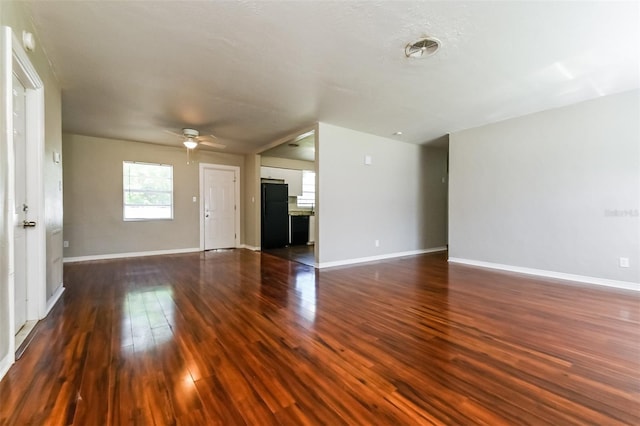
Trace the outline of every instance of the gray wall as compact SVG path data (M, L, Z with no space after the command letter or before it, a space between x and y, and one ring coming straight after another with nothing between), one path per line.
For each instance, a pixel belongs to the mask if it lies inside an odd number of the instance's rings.
M447 245L448 195L448 135L442 138L445 142L436 146L426 145L420 148L422 163L420 169L420 182L422 186L420 193L422 212L418 234L422 236L422 246L430 248L435 247L443 247Z
M637 213L640 208L640 91L633 91L455 133L450 136L449 240L451 257L620 281L640 282L640 218ZM629 257L631 268L619 268L618 257Z
M65 159L64 178L65 186L64 209L64 238L70 245L64 252L65 258L98 255L195 248L199 247L199 162L239 166L243 177L245 156L198 150L191 165L186 164L186 150L182 148L127 141L98 138L78 135L64 134L63 139L63 155ZM174 166L174 220L124 222L122 218L122 164L124 160L155 163L170 164ZM243 200L245 180L241 178L241 200ZM241 234L245 223L241 214ZM198 202L191 201L193 196L198 197Z
M318 260L320 264L419 250L443 246L446 242L443 238L446 226L444 214L440 223L431 223L424 221L428 208L447 209L440 193L425 192L425 180L430 175L440 181L442 153L435 154L433 162L440 169L433 175L423 173L430 155L423 153L423 147L404 143L320 122L316 155L318 176ZM364 165L365 155L371 155L372 165ZM374 240L380 240L380 247L375 247ZM446 192L446 184L441 184L441 189Z

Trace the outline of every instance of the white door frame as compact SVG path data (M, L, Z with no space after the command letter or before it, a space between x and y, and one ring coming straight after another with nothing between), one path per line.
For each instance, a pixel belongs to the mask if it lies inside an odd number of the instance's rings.
M241 236L240 217L241 206L240 189L240 168L237 166L232 166L207 163L199 163L199 194L200 198L199 209L200 231L200 251L205 251L205 231L204 208L205 187L204 178L205 169L212 170L218 170L233 171L235 176L234 193L236 209L235 210L235 240L234 245L236 248L240 247Z
M0 279L8 281L9 326L9 365L13 364L15 353L15 302L14 263L15 255L13 246L15 202L15 164L13 140L13 124L12 73L24 84L26 91L26 112L27 130L25 135L28 164L26 187L28 196L30 219L36 221L37 226L27 232L27 245L29 252L27 259L27 320L38 320L46 315L46 227L44 217L44 196L43 173L44 141L44 85L17 37L9 27L2 26L0 30L0 51L2 55L0 59L0 82L3 88L3 96L0 102L0 147L7 159L7 209L2 226L8 228L7 236L8 240L1 242L8 245L8 276ZM0 360L0 378L4 372L4 360Z

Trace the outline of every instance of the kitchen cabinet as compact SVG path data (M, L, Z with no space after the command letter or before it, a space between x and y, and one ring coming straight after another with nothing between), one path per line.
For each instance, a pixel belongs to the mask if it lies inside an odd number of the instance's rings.
M261 178L276 179L284 179L282 171L283 169L278 168L266 167L262 166L264 167L261 167Z
M309 224L309 216L305 215L300 215L296 216L290 216L290 245L303 245L307 244L308 240Z
M302 196L302 170L294 170L284 169L287 170L285 181L289 186L289 196Z
M261 178L276 179L280 179L284 180L288 187L290 197L298 196L302 196L302 171L300 170L268 167L261 167Z

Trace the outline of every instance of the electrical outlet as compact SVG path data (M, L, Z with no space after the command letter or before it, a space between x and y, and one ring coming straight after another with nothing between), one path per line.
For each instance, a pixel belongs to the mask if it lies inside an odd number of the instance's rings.
M380 244L379 240L375 240L374 243L375 247L379 247L380 245Z
M69 246L69 241L63 241L63 246L64 248L68 248Z
M629 262L629 258L624 257L620 257L619 260L619 266L623 268L629 268L630 266Z

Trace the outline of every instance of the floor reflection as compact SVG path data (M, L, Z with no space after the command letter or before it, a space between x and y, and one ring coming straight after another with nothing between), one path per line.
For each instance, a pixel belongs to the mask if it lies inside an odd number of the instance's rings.
M309 266L315 266L314 244L309 245L297 245L280 248L264 250L263 252L285 259L294 261Z
M143 352L162 345L173 340L173 333L171 327L174 322L174 304L172 300L173 290L169 285L151 289L137 290L130 291L126 294L121 323L123 337L121 346L132 345L134 352Z
M291 308L308 322L314 323L317 309L317 296L318 278L314 268L294 262L282 263L278 270L274 270L272 262L266 268L261 267L260 294L261 304L263 312L275 309Z
M274 309L286 308L288 306L289 292L289 285L285 275L289 271L275 270L271 267L265 267L261 261L260 268L260 301L262 312ZM284 262L282 268L288 267Z
M317 302L316 296L317 292L317 282L315 270L310 268L305 270L299 270L295 275L295 289L299 301L298 306L298 313L311 322L315 321Z

